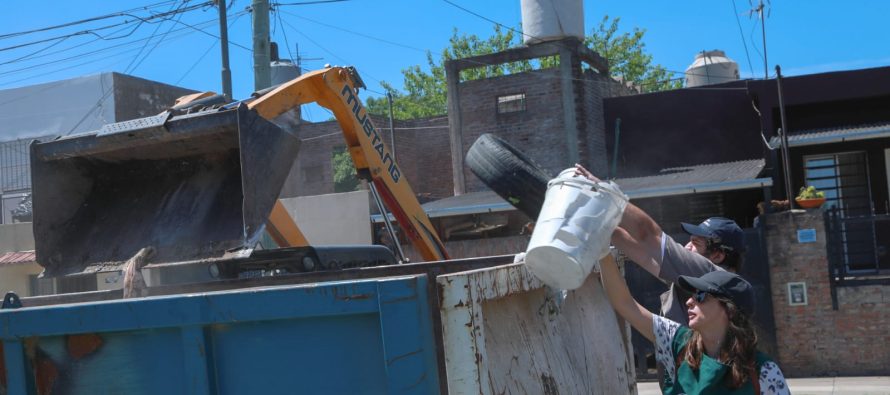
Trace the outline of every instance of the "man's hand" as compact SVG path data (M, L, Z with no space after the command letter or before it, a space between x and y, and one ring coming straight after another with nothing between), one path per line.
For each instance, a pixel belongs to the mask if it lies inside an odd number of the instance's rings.
M584 177L594 182L600 182L601 180L595 176L588 170L580 164L575 163L575 175L579 175Z

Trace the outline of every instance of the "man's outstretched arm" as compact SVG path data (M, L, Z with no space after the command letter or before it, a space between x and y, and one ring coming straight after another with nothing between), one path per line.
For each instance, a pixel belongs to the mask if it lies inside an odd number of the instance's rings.
M659 275L662 259L662 238L663 232L659 225L645 212L632 204L628 203L618 226L612 235L610 242L636 263L650 273L657 277ZM576 164L576 174L583 176L595 182L601 181L580 164Z
M647 214L636 206L628 203L626 207L621 221L611 237L612 244L645 270L656 277L660 274L662 259L662 238L663 232L659 225Z

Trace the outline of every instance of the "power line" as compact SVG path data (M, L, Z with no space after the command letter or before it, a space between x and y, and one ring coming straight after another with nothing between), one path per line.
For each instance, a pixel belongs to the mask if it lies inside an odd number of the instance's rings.
M345 64L352 64L349 61L339 56L328 50L324 46L320 44L304 33L289 23L284 19L280 20L286 25L321 49L329 54L333 57L340 60ZM371 75L366 73L362 74L373 80L382 86L382 82L378 79ZM371 92L379 94L385 94L370 89L366 87L365 89Z
M286 48L289 56L291 60L295 59L290 49L289 41L288 40L286 31L284 29L283 22L281 16L281 11L273 9L273 11L276 11L276 17L277 21L276 25L282 25L281 28L282 35L284 39ZM302 73L302 69L300 69L299 72ZM301 68L301 64L297 66Z
M43 63L35 64L1 72L0 76L35 70L48 66L56 65L62 62L77 59L81 59L119 48L126 47L134 44L141 43L154 38L155 37L146 37L115 45L73 55L63 58L51 60ZM186 33L173 36L176 39L184 37L197 31L217 37L201 29L203 26L215 23L219 19L211 19L171 31L171 33L177 33L187 31ZM41 55L34 58L50 56L68 51L79 47L69 47L50 54ZM232 15L235 19L249 13L248 11L241 11ZM66 70L74 67L67 67L62 69L47 73L41 74L44 75ZM88 61L77 64L75 67L96 62L94 61ZM242 45L234 43L232 44L247 51L251 51ZM119 54L129 53L136 49L129 50L125 50ZM14 81L12 82L17 82L33 78L29 77ZM0 84L1 85L7 85L10 83ZM186 24L180 21L179 24Z
M99 35L96 31L104 30L136 22L135 20L129 20L120 23L102 27L84 30L68 34L10 46L6 47L0 48L0 52L7 51L53 41L61 39L90 34L105 40L116 39L121 37L110 38ZM161 18L165 20L174 15L201 8L213 4L211 1L206 2L184 8L180 7L179 9L157 14L144 18L137 16L131 15L138 20L137 27L144 23L154 23L149 21L154 19ZM184 4L191 0L185 0Z
M100 16L69 22L63 24L30 30L0 35L0 40L30 34L68 27L77 25L120 16L129 16L130 13L141 10L147 10L172 3L174 3L178 0L169 0L163 2L152 4L145 6L117 12ZM184 0L187 2L191 0Z
M173 85L178 85L209 53L220 41L214 40L204 53L192 64L189 68ZM245 15L247 13L242 13L236 17L228 24L228 29L231 29L241 16Z
M286 11L279 11L281 12L294 17L310 22L323 26L373 40L421 52L425 53L429 50L419 48L404 44L381 38L376 37L328 24L297 15Z
M69 135L81 125L93 112L101 107L103 102L111 93L114 90L110 88L104 90L103 94L92 108L85 113L84 116L64 135ZM151 41L150 37L125 69L124 73L127 74L135 70L153 49L157 47L157 45L150 50L143 59L134 64L139 58L143 51ZM156 34L163 22L156 26L152 36ZM177 10L181 10L186 3L185 1ZM164 34L164 36L169 33L173 26ZM102 80L101 75L100 77L100 83ZM171 11L174 9L171 6ZM163 40L162 38L158 43Z
M754 76L753 66L750 57L740 20L736 5L735 0L731 0L732 5L733 9L733 13L736 19L745 52L746 57L752 77Z
M313 1L309 1L294 3L271 3L270 6L297 6L301 5L320 4L325 3L344 2L350 0L315 0Z

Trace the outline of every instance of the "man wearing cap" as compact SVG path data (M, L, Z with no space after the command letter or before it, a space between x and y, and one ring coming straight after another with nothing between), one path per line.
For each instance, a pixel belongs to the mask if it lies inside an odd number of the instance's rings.
M651 217L635 205L628 203L618 227L612 235L611 240L613 245L645 270L670 285L670 289L661 295L661 315L684 325L688 325L687 309L684 304L689 295L682 294L674 285L680 275L697 277L709 272L717 270L740 271L745 245L744 233L738 225L730 219L719 217L710 218L698 225L682 223L682 229L690 235L690 240L684 247L667 235ZM576 173L594 181L600 181L583 167L576 164Z

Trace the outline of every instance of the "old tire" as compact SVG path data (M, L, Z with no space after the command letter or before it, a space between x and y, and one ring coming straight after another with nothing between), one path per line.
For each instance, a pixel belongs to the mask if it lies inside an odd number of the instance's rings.
M501 197L533 220L537 219L543 204L548 182L552 177L521 151L512 146L502 139L492 134L482 134L473 144L470 148L465 159L466 164L481 181Z

